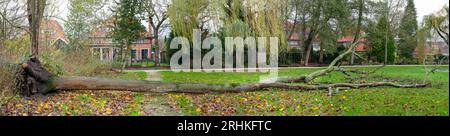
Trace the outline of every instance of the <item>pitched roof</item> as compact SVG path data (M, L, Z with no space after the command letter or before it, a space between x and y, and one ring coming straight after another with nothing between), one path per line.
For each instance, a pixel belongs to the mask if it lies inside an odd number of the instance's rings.
M337 42L342 43L349 42L353 42L355 38L354 36L344 36L346 37L342 37L337 40ZM367 38L363 37L362 39L361 36L359 40L361 40L363 42L367 41Z
M44 34L41 34L39 38L41 42L42 41L54 42L57 41L59 39L67 43L68 43L68 39L63 29L63 28L58 21L54 20L51 20L46 19L42 20L40 28L41 30Z

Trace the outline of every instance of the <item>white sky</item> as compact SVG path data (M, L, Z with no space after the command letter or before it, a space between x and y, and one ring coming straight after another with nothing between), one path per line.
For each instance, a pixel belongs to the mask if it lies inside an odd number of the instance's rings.
M444 5L449 5L449 1L447 0L414 0L417 12L418 18L417 18L419 22L421 22L423 17L423 16L428 15L435 12L440 10ZM57 3L60 3L59 9L60 13L60 17L64 19L67 19L68 11L68 4L69 4L67 0L62 0Z
M438 11L445 5L449 5L449 1L447 0L414 0L415 5L417 12L418 17L418 21L421 22L423 17L430 14Z

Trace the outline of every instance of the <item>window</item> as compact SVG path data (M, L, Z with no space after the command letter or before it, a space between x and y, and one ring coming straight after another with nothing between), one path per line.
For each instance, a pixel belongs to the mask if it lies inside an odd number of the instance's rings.
M298 41L288 41L289 46L298 46L298 44L299 46Z
M131 58L134 59L136 58L136 50L134 49L132 49L131 54Z
M110 60L110 54L109 56L110 52L109 48L104 48L102 49L102 53L103 57L102 55L102 60Z
M141 59L143 60L147 60L148 58L148 49L142 49L141 52Z
M320 48L320 43L316 42L314 42L313 45L313 51L319 51L321 47Z
M145 39L141 39L134 42L136 44L144 44L145 43Z

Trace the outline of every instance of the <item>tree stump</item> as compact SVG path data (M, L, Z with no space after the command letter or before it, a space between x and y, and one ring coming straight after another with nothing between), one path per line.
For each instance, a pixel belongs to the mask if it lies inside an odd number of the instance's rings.
M36 94L46 94L51 92L56 91L56 89L52 84L53 80L56 76L44 68L41 63L37 58L34 57L29 59L26 63L22 63L21 65L21 69L18 71L16 79L17 89L19 93L26 96L30 96Z

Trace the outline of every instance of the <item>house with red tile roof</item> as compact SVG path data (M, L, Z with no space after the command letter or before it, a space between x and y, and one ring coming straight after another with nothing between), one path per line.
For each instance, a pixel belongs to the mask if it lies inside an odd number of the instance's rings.
M302 34L297 32L293 32L291 35L290 32L287 32L289 38L288 39L288 48L291 49L296 48L300 48L302 45L301 39L302 41L301 35L304 35ZM346 36L344 37L338 38L336 42L341 45L347 46L351 44L354 40L354 36ZM358 52L364 52L368 49L367 48L366 44L367 38L361 38L360 37L361 43L356 46L355 51ZM313 42L313 50L316 51L320 50L320 39L316 38ZM287 23L286 22L285 27L290 28L290 29L294 27L293 23ZM306 32L307 33L310 31L307 27ZM297 24L296 27L299 27L299 24ZM361 33L364 34L364 32Z
M48 46L54 45L55 46L58 48L68 45L68 39L66 36L62 26L55 20L43 19L41 23L40 30L39 41L39 45Z
M360 53L362 53L366 51L367 49L366 43L367 39L366 37L360 37L359 41L361 42L355 47L355 52ZM344 36L346 37L342 37L337 40L338 43L343 45L346 46L347 46L353 43L355 38L354 36Z

